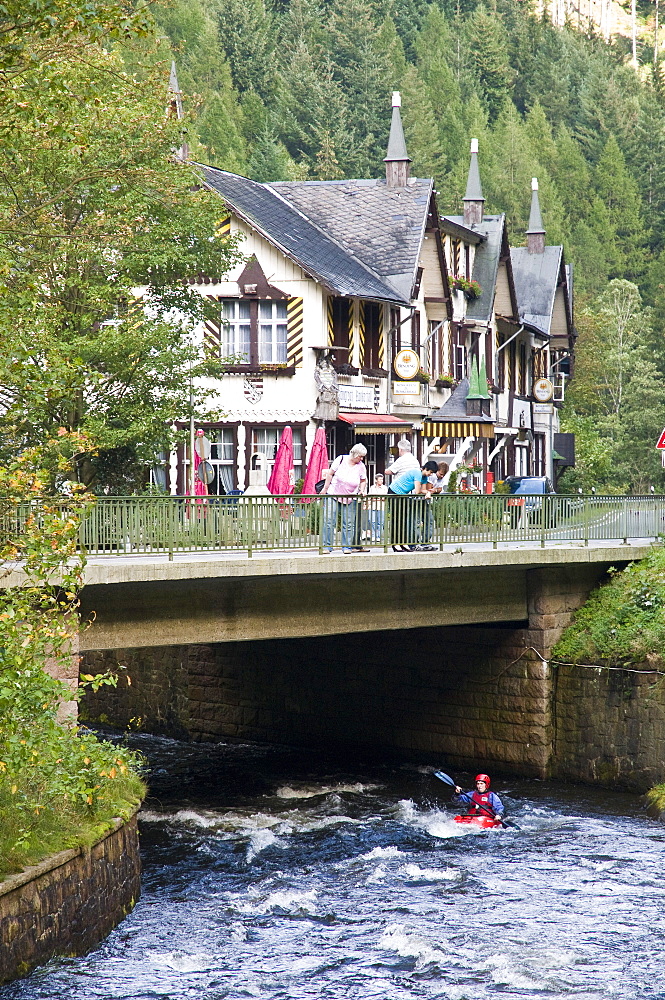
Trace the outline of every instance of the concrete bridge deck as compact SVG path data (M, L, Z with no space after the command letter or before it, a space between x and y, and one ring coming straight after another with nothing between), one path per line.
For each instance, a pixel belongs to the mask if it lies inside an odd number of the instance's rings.
M82 613L92 624L80 633L81 650L174 645L329 635L374 631L527 620L529 612L529 577L535 570L580 580L581 589L588 591L612 564L619 566L648 554L654 545L646 539L639 544L617 544L487 547L480 545L431 552L316 555L310 552L264 552L250 559L236 554L184 555L173 558L141 556L91 560L86 569L86 584L82 596Z

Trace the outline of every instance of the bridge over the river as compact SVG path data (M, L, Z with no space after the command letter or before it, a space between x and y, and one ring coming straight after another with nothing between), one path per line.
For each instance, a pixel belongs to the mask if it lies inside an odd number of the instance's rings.
M656 751L626 731L622 752L605 752L606 733L625 723L625 689L600 691L599 671L580 671L552 661L552 649L573 615L609 569L646 556L663 531L665 504L660 498L601 499L547 506L531 519L506 509L504 498L490 497L447 501L427 529L435 551L393 552L384 537L367 552L322 554L320 535L305 526L313 521L284 501L266 499L234 512L170 501L160 508L166 519L153 518L149 504L103 503L81 537L89 553L82 596L83 619L92 622L79 633L85 673L123 666L118 687L87 694L82 705L86 717L204 740L231 738L303 744L328 741L440 754L453 767L483 763L522 774L612 776L631 769ZM22 582L19 570L3 578L5 586Z

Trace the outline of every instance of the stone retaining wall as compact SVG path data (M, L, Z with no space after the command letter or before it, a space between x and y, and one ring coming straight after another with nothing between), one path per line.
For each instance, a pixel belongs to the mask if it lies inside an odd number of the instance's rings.
M557 777L621 788L635 792L644 792L654 784L665 781L665 677L654 672L637 673L629 670L609 670L575 666L559 666L557 670L555 707L556 725L556 738L554 750L554 771ZM648 671L650 666L646 663L640 670Z
M80 849L64 851L0 883L0 983L17 978L56 955L81 955L95 947L132 909L140 894L140 862L136 814L128 822L118 820L115 827L89 850Z
M531 570L527 575L527 621L519 623L408 629L329 636L87 653L84 658L85 670L93 673L123 663L132 685L122 678L117 688L86 695L83 705L84 716L124 725L137 724L149 731L210 741L231 738L313 745L342 744L436 755L453 766L486 766L525 775L546 776L552 767L553 726L552 677L548 663L552 646L598 579L600 568L577 566Z

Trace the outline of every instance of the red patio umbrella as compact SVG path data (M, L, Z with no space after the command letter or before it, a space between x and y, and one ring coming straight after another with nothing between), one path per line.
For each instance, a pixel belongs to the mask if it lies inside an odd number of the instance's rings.
M309 458L302 491L303 495L315 495L315 484L323 478L322 474L324 469L328 468L328 459L325 428L319 427L316 431Z
M291 426L285 426L280 440L271 474L267 484L268 490L274 495L288 495L293 493L295 477L293 463L293 438Z

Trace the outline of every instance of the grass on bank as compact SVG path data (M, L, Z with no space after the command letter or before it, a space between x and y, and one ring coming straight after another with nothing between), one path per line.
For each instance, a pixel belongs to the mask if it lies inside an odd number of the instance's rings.
M652 668L659 669L665 662L665 549L659 548L640 562L632 563L623 571L611 571L611 579L593 592L583 607L575 614L573 622L563 634L553 651L553 659L566 663L593 664L608 666L629 666L647 661Z
M13 749L11 766L5 759L0 761L0 880L60 851L81 846L89 847L111 828L115 818L129 819L145 795L146 786L137 772L139 764L132 754L83 731L58 727L49 731L40 726L32 739L21 737Z
M147 790L141 777L142 761L134 752L99 739L93 733L75 726L63 726L56 721L57 706L66 690L43 671L39 665L15 667L0 656L0 880L61 850L91 845L110 829L116 817L127 819L140 803Z

